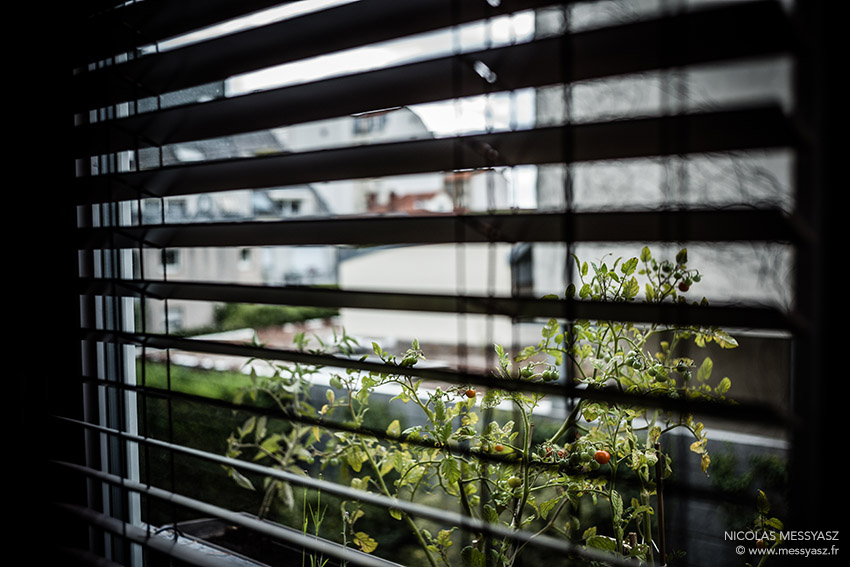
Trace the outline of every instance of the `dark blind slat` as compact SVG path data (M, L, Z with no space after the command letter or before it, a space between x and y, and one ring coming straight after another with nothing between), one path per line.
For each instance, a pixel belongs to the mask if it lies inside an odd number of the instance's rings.
M78 249L150 247L164 247L296 245L366 245L472 243L501 242L559 242L568 234L575 242L656 242L674 239L710 242L730 242L751 240L797 242L807 236L791 218L778 210L736 210L648 211L600 213L530 213L465 215L397 216L224 223L207 223L126 227L116 230L109 227L79 230Z
M167 534L154 535L147 529L127 523L105 514L97 512L91 508L63 503L57 505L58 514L66 521L86 523L149 548L155 552L172 558L186 565L193 565L199 567L233 567L234 561L233 556L216 549L214 554L189 545L179 545L171 535ZM92 553L84 553L77 550L63 549L60 556L69 565L99 567L123 567L120 563L107 560Z
M754 4L732 5L700 12L578 33L565 38L555 37L529 43L469 53L460 58L449 57L210 102L198 105L166 110L78 128L78 155L100 154L148 145L157 145L222 136L355 113L492 92L553 84L562 81L577 81L662 68L781 52L788 46L789 38L780 9L773 1ZM472 69L475 61L484 62L498 77L494 84L489 83ZM663 49L656 39L668 30L677 36L677 50ZM561 65L551 64L568 56L570 61ZM723 42L709 41L719 35L728 39Z
M779 107L768 107L562 126L500 133L379 144L169 167L153 170L78 178L75 191L79 203L210 192L244 188L260 188L326 181L504 166L617 159L696 153L784 147L794 142L792 132Z
M711 324L729 327L780 330L793 330L797 324L780 311L771 308L740 306L651 305L640 303L617 305L602 303L530 298L378 292L349 290L228 284L200 282L141 280L81 279L81 293L133 297L145 297L158 300L173 299L219 302L228 302L366 309L417 311L443 313L490 314L519 318L552 317L595 319L622 318L626 320L656 323L685 322L692 324Z
M146 0L121 6L122 2L98 2L99 6L89 3L92 14L83 20L75 30L75 36L80 40L74 53L76 65L82 65L123 53L132 51L148 42L175 36L277 5L291 3L295 0L183 0L176 2L169 0Z

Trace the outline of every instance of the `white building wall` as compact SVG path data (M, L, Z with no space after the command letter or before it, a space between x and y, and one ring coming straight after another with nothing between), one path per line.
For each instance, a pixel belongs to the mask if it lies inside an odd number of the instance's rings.
M511 284L508 257L511 246L504 244L494 245L478 244L456 245L450 244L380 249L343 261L340 266L340 285L345 290L378 290L392 292L473 295L510 295ZM379 341L384 338L406 342L416 339L423 343L485 345L495 342L508 343L511 339L511 324L506 318L476 316L373 310L342 309L341 321L347 332L353 336Z

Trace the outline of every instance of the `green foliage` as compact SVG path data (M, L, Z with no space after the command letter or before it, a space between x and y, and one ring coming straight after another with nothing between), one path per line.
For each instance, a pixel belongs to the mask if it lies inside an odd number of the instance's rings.
M327 318L339 314L336 309L328 308L293 306L265 305L233 303L228 303L216 306L213 317L215 327L222 330L231 330L245 328L251 328L256 329L282 325L288 323L296 323L312 319Z
M209 398L226 400L233 399L239 390L250 384L250 378L239 372L213 371L183 367L178 365L171 365L169 370L164 363L146 361L143 368L141 363L137 365L136 375L140 383L144 380L144 384L148 387L164 389L169 387L173 390Z
M353 489L374 491L399 500L418 501L436 494L455 500L464 514L515 530L561 534L592 549L652 561L655 473L658 463L666 476L672 473L670 458L657 449L657 441L674 428L684 428L694 437L690 447L706 473L711 462L705 430L695 416L581 398L561 424L550 429L548 436L535 435L535 415L544 394L523 392L518 383L546 383L568 378L559 374L569 364L571 381L588 389L612 388L619 392L656 397L695 398L723 401L732 383L726 377L711 387L713 361L707 357L697 360L679 354L685 342L701 347L713 342L725 349L738 346L734 339L719 328L654 324L642 326L626 322L577 320L566 324L552 318L542 326L539 341L512 354L495 344L497 360L493 375L511 387L492 388L480 394L466 384L426 388L422 380L396 371L416 365L425 356L416 341L403 353L393 355L374 342L371 349L386 367L380 372L361 372L350 369L334 374L320 408L308 402L316 367L271 363L276 373L267 379L253 375L251 384L236 397L241 400L271 399L283 416L298 415L346 428L323 427L295 422L286 432L272 432L250 418L228 438L228 456L252 459L282 470L301 471L305 463L345 472ZM637 258L606 258L590 263L575 258L580 280L566 290L565 297L601 302L686 302L701 273L688 267L687 250L681 250L673 260L659 260L645 247ZM390 509L387 514L410 529L431 567L450 564L512 566L527 549L528 544L473 533L473 543L459 550L452 539L455 526L442 526L435 535L402 510ZM408 428L393 420L382 424L383 439L360 433L371 410L374 389L390 385L399 392L391 402L415 408L422 419ZM363 513L349 511L349 543L368 553L376 550L379 541L352 525ZM581 530L563 511L589 505L604 512L599 523ZM264 502L291 502L291 489L279 481L266 481ZM351 354L354 340L344 334L317 349ZM491 419L505 403L514 408L510 417ZM232 468L228 471L240 486L249 486ZM311 341L301 336L297 344L305 350Z
M244 329L260 329L284 325L288 323L298 323L315 319L324 319L338 315L338 309L329 308L302 306L290 306L232 303L225 303L216 306L213 313L213 323L209 326L187 329L175 334L188 335L193 335Z

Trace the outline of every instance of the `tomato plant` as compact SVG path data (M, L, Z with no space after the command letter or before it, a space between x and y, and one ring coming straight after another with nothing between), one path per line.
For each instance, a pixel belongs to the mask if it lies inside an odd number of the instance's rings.
M706 356L700 361L679 354L687 341L701 348L712 341L723 348L736 348L737 342L722 329L658 324L638 325L630 322L575 320L565 325L552 318L542 326L539 341L512 354L495 344L494 386L479 392L468 386L424 388L422 379L394 370L414 366L425 357L417 341L399 355L390 354L375 342L371 348L387 370L373 373L349 369L332 375L324 406L316 410L306 399L317 367L275 364L272 378L257 378L242 396L271 398L285 417L295 411L315 418L317 425L292 424L286 432L270 433L263 419L249 420L228 439L228 456L246 456L284 470L301 472L303 463L318 463L324 468L345 469L353 488L374 491L392 498L414 501L434 493L458 502L465 515L515 530L560 534L587 547L652 561L654 545L652 523L657 470L671 474L671 459L657 449L660 437L677 427L687 430L693 439L690 449L697 455L704 473L710 465L706 433L694 416L621 403L605 402L590 396L580 397L546 440L534 439L534 423L544 395L536 390L524 391L516 382L545 383L566 379L589 390L612 388L623 393L658 397L723 399L731 384L727 377L711 387L712 360ZM657 260L645 246L639 256L587 262L574 257L578 280L566 289L565 298L603 302L632 302L640 299L646 303L685 302L682 293L701 280L700 272L688 267L687 251L683 249L672 259ZM413 405L421 416L418 423L403 430L398 420L389 423L384 440L360 432L376 388L392 384L398 393L390 402ZM459 553L463 564L509 567L522 555L529 543L477 535ZM412 532L431 567L458 561L452 538L456 526L447 526L435 536L403 511L392 509L388 513ZM607 508L609 526L592 526L579 533L566 510L586 498ZM264 502L291 500L291 490L284 482L266 481ZM352 357L353 339L343 334L319 350L335 349ZM626 503L621 479L625 470L637 477L637 495ZM514 408L512 419L489 419L504 403ZM234 469L227 469L236 482L249 489L254 486ZM343 431L319 427L323 424L345 423ZM366 533L358 532L360 541L374 542ZM298 347L305 350L308 341L300 335ZM371 544L360 549L373 551Z

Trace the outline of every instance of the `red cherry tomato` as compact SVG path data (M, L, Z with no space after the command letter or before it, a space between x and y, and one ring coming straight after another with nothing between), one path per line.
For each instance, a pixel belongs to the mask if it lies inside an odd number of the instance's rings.
M610 459L610 455L607 451L603 450L599 450L595 452L594 458L600 465L604 465L608 463Z
M681 282L678 284L678 288L680 292L686 292L688 291L690 286L685 282Z
M504 450L504 446L501 444L495 444L494 446L494 450L497 452L501 452Z
M476 392L475 390L470 388L466 390L465 395L469 398L473 398L476 396Z

